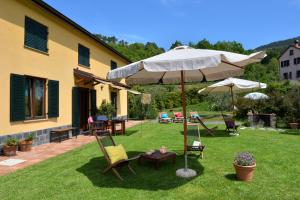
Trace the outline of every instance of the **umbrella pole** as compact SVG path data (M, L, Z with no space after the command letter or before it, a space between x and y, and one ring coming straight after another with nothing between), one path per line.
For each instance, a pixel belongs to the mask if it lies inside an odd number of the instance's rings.
M176 171L176 175L183 178L189 178L193 177L197 175L197 173L195 170L189 169L188 170L187 161L187 126L186 109L186 104L185 87L184 73L185 72L181 71L181 82L182 100L182 104L184 119L184 124L183 122L184 130L184 151L185 167Z
M185 164L185 171L187 168L187 125L186 108L186 104L185 87L185 80L184 73L185 72L181 71L181 84L182 100L182 106L184 118L184 124L183 122L184 130L184 148Z
M231 86L230 88L232 100L232 113L234 110L234 99L232 87L234 86Z

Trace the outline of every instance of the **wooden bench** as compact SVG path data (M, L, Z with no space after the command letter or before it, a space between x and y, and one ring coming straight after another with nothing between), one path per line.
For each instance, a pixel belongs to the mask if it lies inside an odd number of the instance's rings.
M66 128L60 128L52 129L50 132L50 142L56 141L58 139L60 143L62 140L63 139L69 139L69 131L73 131L72 132L77 128L73 127L68 127ZM77 135L76 133L76 139L77 137L78 133Z

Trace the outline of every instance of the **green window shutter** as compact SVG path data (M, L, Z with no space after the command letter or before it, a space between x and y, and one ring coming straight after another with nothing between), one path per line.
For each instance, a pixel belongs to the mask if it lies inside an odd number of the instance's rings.
M86 47L80 44L78 44L78 64L83 65L89 67L90 65L89 61L90 59L90 50Z
M47 44L48 36L48 29L47 27L32 19L28 17L25 17L25 42L24 40L25 46L27 46L44 52L48 52Z
M55 117L59 117L59 81L51 80L49 80L48 83L48 117L51 118Z
M91 114L94 118L96 116L97 112L97 108L96 97L97 99L96 94L96 90L90 90L91 94Z
M10 121L21 121L25 120L25 77L21 75L13 74L11 74L10 79Z
M80 125L80 107L79 92L79 88L75 87L73 87L72 92L72 126L78 128L74 131L79 131Z

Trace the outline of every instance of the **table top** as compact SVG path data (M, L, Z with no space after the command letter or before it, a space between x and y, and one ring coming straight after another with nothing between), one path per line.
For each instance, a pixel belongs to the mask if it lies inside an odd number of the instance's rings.
M144 158L156 160L160 160L171 156L173 156L177 154L174 152L167 152L163 154L159 152L161 151L157 150L155 152L150 155L147 155L146 153L141 156Z

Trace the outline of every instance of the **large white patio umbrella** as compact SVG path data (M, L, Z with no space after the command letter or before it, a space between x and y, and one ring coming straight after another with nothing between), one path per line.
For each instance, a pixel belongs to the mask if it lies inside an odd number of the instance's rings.
M180 83L182 92L182 104L184 119L184 144L185 164L185 168L177 170L176 174L183 177L189 177L197 175L195 171L187 168L187 122L186 113L185 82L207 81L218 80L233 76L243 75L244 70L244 66L248 64L261 61L261 59L265 57L265 52L259 52L249 55L245 55L221 51L212 50L196 49L186 46L180 46L159 55L148 58L111 71L110 71L107 78L111 80L118 80L125 78L127 84L154 84L152 83L160 84Z
M230 77L230 78L224 80L211 85L198 91L198 93L204 94L213 93L218 93L229 92L231 93L232 101L232 107L234 107L234 102L233 93L237 93L251 91L255 89L263 89L267 87L267 84L253 81L235 78Z
M254 93L250 93L244 96L244 98L254 100L256 100L269 99L269 98L270 97L265 94L257 92L252 92Z

